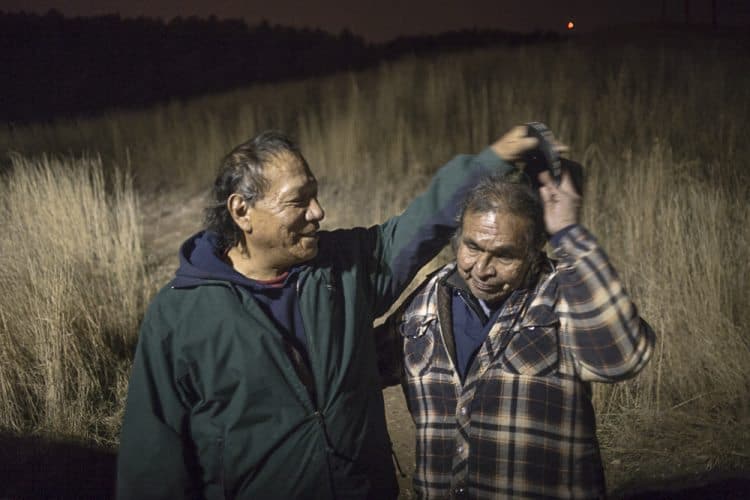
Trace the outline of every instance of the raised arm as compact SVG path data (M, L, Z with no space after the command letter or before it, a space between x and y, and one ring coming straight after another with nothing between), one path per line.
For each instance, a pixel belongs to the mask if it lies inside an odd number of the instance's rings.
M548 231L553 235L551 240L558 263L557 268L560 296L558 308L561 323L560 336L561 348L572 355L579 377L589 381L615 381L629 378L640 371L652 355L655 339L653 331L639 315L637 309L625 291L623 285L605 253L596 240L578 221L581 199L573 188L570 178L566 173L560 187L546 181L540 191L545 209L545 222Z
M460 204L469 188L483 175L512 172L513 168L509 162L519 159L524 152L536 146L537 140L526 135L526 127L520 126L513 129L477 155L459 155L440 169L433 178L427 190L410 203L403 213L371 229L374 233L374 255L377 266L373 271L377 315L383 314L397 298L419 269L432 259L449 241L456 227L456 218Z

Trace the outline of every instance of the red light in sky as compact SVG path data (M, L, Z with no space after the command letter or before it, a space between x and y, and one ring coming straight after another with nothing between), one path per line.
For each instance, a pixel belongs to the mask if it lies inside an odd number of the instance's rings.
M574 22L573 21L569 21L567 24L567 29L569 30L573 30L575 26Z

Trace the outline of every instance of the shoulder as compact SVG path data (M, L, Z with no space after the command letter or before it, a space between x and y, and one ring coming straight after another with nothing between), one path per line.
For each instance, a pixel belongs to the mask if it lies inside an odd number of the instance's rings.
M145 313L142 324L142 334L157 335L163 338L169 334L192 328L195 325L204 324L213 318L226 317L227 313L236 308L240 303L237 292L227 285L221 284L202 285L182 288L176 288L168 284L161 289L150 302Z
M423 281L407 296L399 310L399 315L403 321L408 317L421 316L436 314L436 303L437 291L447 277L454 271L456 266L455 261L453 261L427 275Z
M335 251L343 247L351 247L369 244L373 241L376 236L376 230L378 226L364 227L357 226L349 228L344 228L318 231L320 250Z
M378 241L376 232L373 228L353 227L353 228L319 231L319 248L318 255L310 264L314 267L333 267L346 269L354 265L360 264L372 255L372 249L376 246Z

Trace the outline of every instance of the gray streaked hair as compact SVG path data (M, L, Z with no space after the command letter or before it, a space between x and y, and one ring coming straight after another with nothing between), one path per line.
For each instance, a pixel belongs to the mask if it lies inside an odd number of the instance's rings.
M481 178L477 184L469 190L461 207L458 218L458 226L452 241L452 246L455 251L462 234L464 220L466 213L476 213L480 214L492 212L508 213L525 218L530 222L526 241L529 251L540 249L547 240L547 234L545 228L543 206L538 194L534 189L520 179L498 175L491 175Z
M244 242L242 230L235 224L227 207L227 200L234 193L241 195L251 206L264 196L270 185L264 173L266 168L280 158L287 156L300 162L305 168L309 168L297 144L282 132L270 130L261 133L249 140L237 146L225 156L221 163L212 188L210 204L204 209L204 225L207 230L217 233L219 237L219 245L223 248L228 248Z

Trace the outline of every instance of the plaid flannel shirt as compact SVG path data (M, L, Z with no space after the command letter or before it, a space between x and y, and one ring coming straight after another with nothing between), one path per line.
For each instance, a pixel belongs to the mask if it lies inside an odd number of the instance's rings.
M449 293L443 281L455 270L455 263L449 264L425 282L384 327L392 339L404 340L397 357L380 356L384 373L400 370L408 406L416 426L416 468L412 484L418 498L595 498L604 496L604 480L595 428L595 417L591 399L590 381L612 382L631 377L641 370L652 354L655 336L646 322L641 319L602 249L586 229L576 225L563 236L555 250L556 266L542 271L531 287L516 290L506 301L497 320L477 354L463 385L455 368Z

